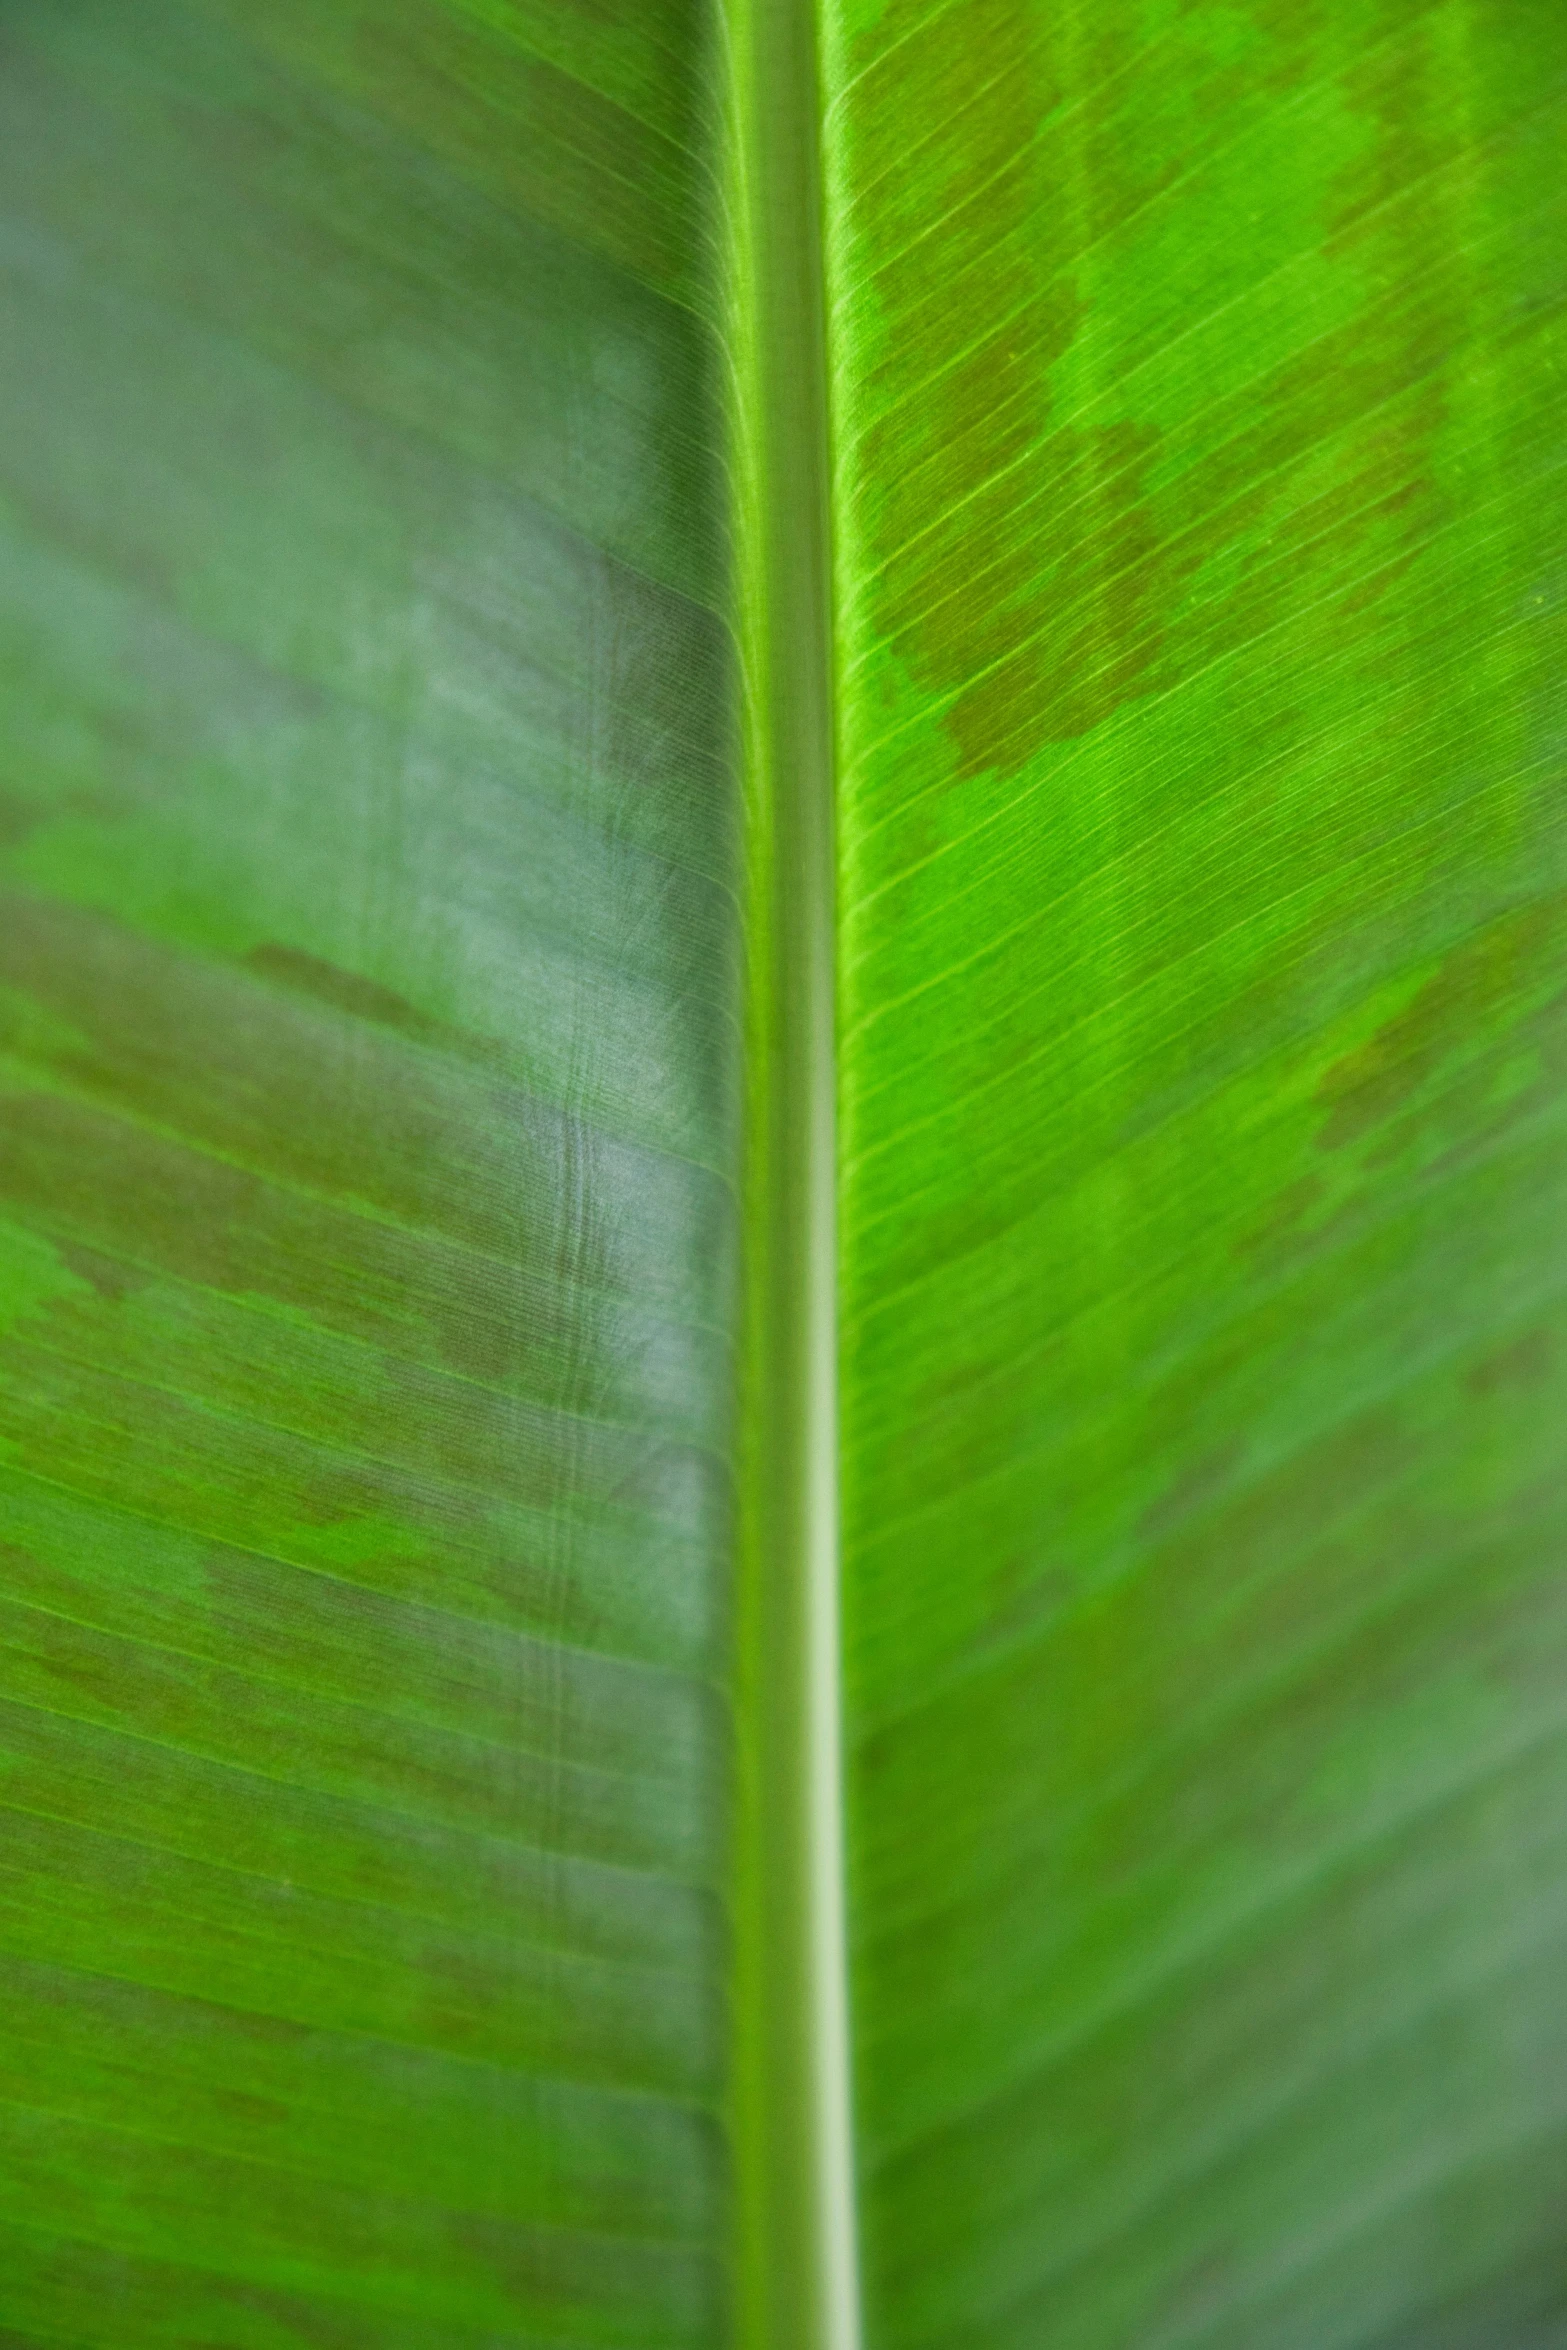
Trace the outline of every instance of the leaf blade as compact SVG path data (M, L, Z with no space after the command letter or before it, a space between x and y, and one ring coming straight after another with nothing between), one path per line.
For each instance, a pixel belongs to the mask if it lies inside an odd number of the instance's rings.
M732 1232L733 834L709 328L698 315L705 47L696 11L623 21L556 10L541 64L503 13L97 6L13 11L6 30L5 303L29 364L8 382L4 509L8 691L4 1072L5 1776L6 2324L81 2343L708 2341L721 2321L722 1675Z
M1457 8L841 11L830 93L841 704L845 1515L862 2181L874 2340L1368 2344L1447 2321L1478 2344L1545 2288L1562 2121L1517 2049L1560 2078L1545 1981L1561 1922L1523 1854L1548 1851L1561 1767L1550 1695L1516 1685L1520 1644L1551 1642L1559 1176L1549 1023L1562 968L1550 754L1554 636L1528 620L1560 493L1558 202L1552 171L1567 55L1544 12Z

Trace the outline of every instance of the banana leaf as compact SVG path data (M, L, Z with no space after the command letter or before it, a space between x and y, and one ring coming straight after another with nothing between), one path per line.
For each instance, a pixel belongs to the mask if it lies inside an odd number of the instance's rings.
M0 58L0 2350L1560 2350L1567 2317L1567 16L1555 0L3 0Z

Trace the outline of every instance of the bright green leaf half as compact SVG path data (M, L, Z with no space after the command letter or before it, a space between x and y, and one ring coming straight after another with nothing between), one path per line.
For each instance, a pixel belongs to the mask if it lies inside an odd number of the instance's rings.
M856 2264L868 2350L1558 2350L1567 2339L1567 172L1567 10L1542 0L358 0L354 0L7 0L0 12L0 2266L1 2350L853 2350ZM833 1869L842 1736L851 2056L835 2041ZM841 1514L842 1709L830 1648L833 1509Z
M872 2340L938 2350L1537 2350L1567 2339L1567 706L1567 398L1567 15L1555 0L849 5L832 34L830 142L841 773L844 1444L860 2144Z

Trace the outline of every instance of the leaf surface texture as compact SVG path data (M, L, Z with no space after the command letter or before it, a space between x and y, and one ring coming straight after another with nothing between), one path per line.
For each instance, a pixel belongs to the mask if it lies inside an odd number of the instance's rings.
M818 2143L788 2080L825 2026L796 1902L812 1875L802 1467L825 1426L801 1297L833 1250L852 2118L865 2350L1554 2350L1567 2336L1567 1650L1564 633L1567 21L1556 0L785 0L780 0L9 0L0 28L0 1070L0 2346L14 2350L853 2350L787 2245ZM836 1065L800 1007L835 886ZM806 1191L823 1072L836 1101L837 1226ZM835 883L805 772L831 729Z
M711 276L699 233L703 29L681 0L617 9L91 3L6 10L0 87L6 379L0 561L7 654L3 967L4 1559L0 2316L13 2341L187 2350L439 2350L714 2341L721 2298L722 1635L733 1251L734 887Z
M929 2350L1410 2350L1555 2341L1566 2319L1567 2037L1560 1998L1563 1852L1564 953L1561 603L1567 19L1531 4L868 6L845 0L829 55L841 866L843 1469L859 2126L871 2339Z

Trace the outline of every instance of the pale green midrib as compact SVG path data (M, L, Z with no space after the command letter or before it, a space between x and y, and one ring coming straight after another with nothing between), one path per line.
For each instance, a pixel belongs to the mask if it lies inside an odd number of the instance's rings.
M860 2337L845 1926L838 1536L834 783L828 405L816 0L722 0L729 43L730 303L737 536L735 604L744 671L749 972L746 1169L746 1377L742 1400L735 1986L736 2338L745 2350L857 2350Z

